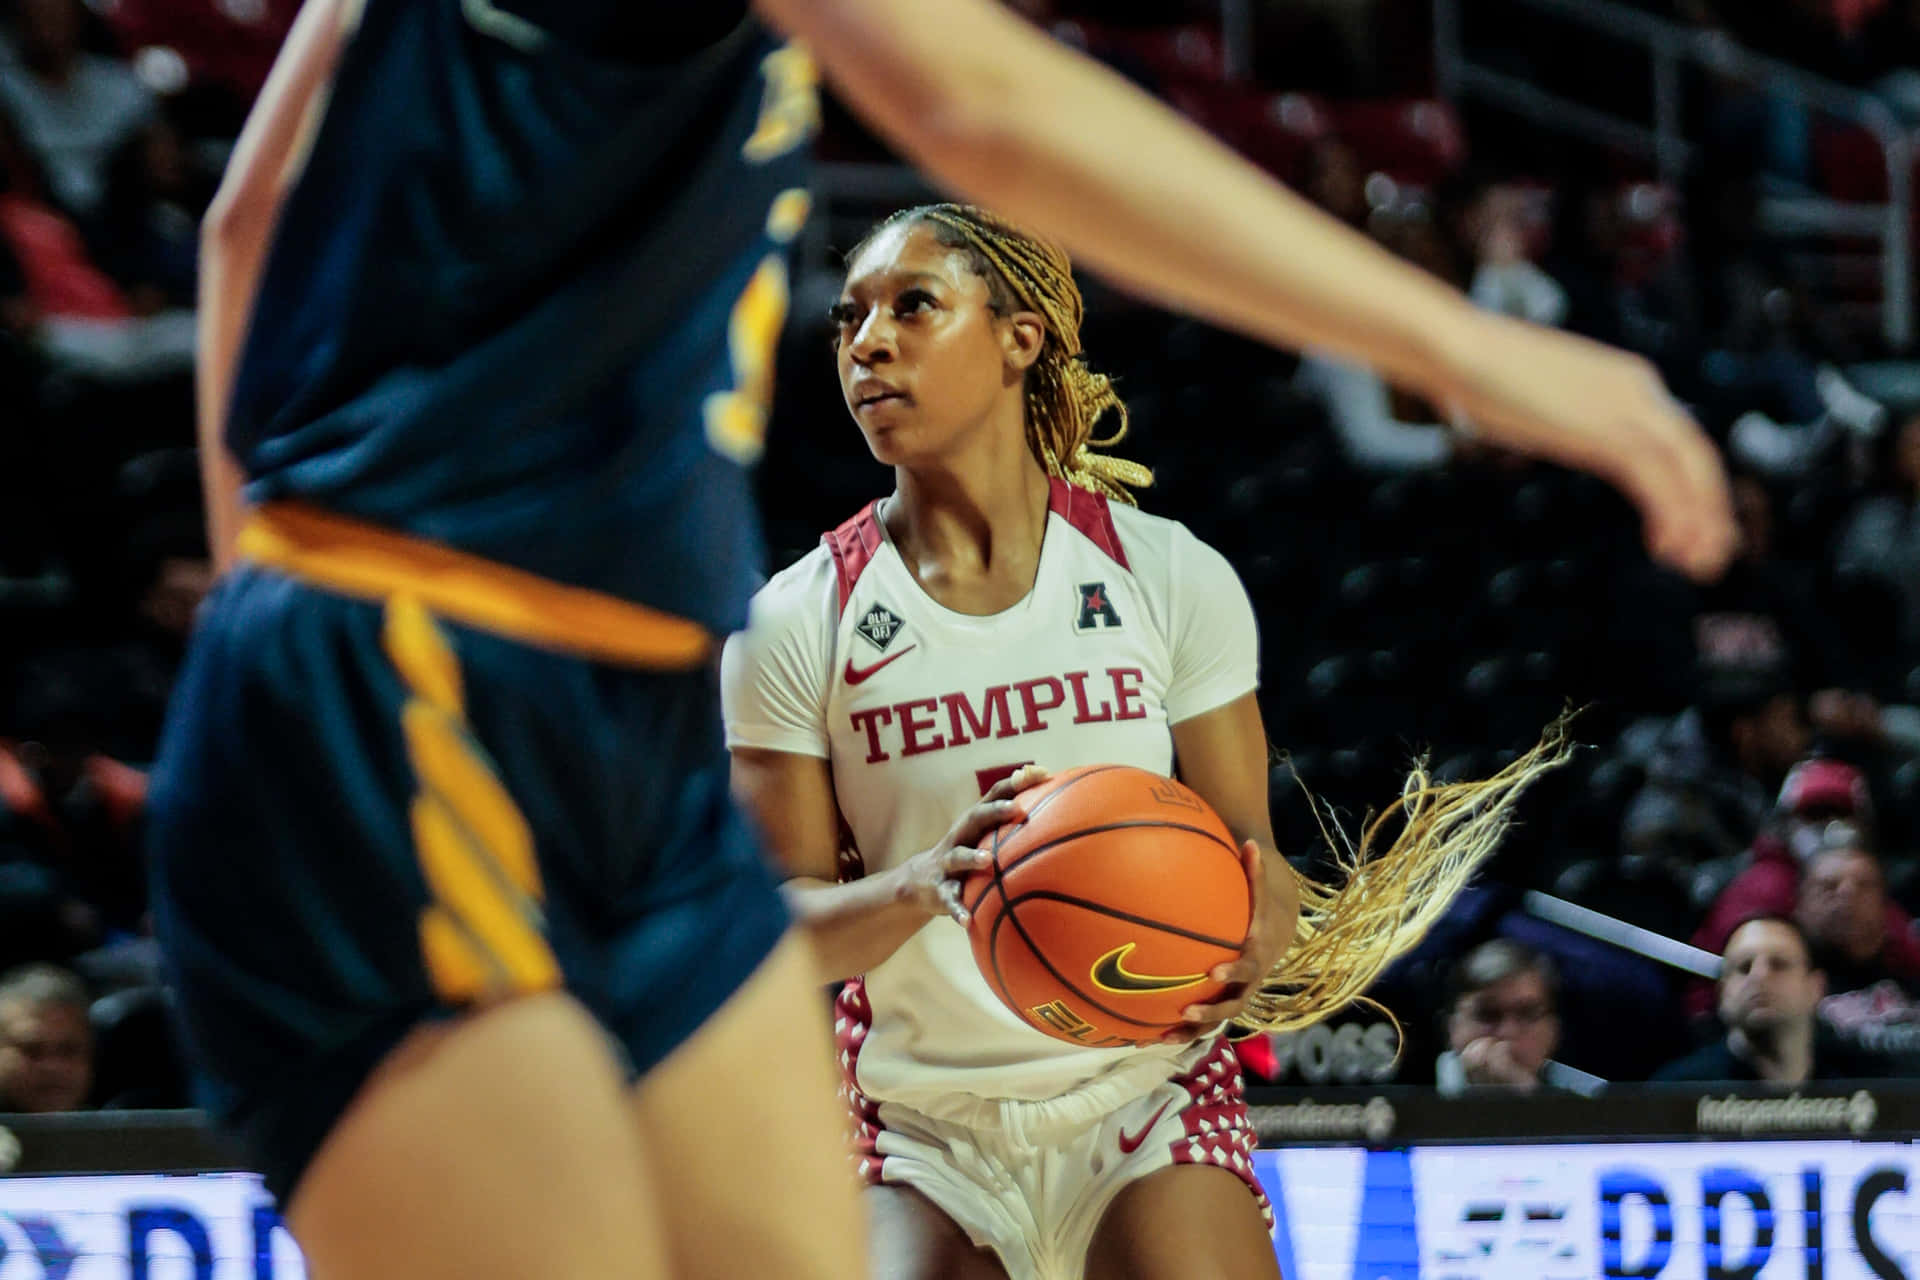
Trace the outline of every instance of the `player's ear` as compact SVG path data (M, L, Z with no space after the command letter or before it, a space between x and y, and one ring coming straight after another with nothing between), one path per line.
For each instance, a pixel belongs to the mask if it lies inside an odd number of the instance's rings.
M1017 371L1024 372L1038 360L1046 338L1045 322L1038 313L1030 311L1015 311L1006 317L1000 328L1004 354L1010 366Z

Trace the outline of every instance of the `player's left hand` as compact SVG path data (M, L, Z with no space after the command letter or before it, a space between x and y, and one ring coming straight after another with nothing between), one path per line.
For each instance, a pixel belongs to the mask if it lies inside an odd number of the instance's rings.
M1242 842L1241 853L1251 886L1253 905L1251 926L1239 958L1213 967L1208 976L1228 985L1212 1002L1190 1005L1183 1012L1184 1024L1161 1037L1165 1043L1182 1043L1206 1035L1241 1011L1294 938L1298 915L1298 900L1288 880L1276 885L1272 877L1289 875L1277 852L1268 855L1255 839Z

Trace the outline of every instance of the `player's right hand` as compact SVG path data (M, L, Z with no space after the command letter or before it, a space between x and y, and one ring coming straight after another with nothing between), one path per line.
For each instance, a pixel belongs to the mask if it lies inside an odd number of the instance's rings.
M990 850L978 847L999 827L1024 820L1014 799L1021 791L1045 781L1049 772L1037 765L1028 765L998 782L956 821L939 843L904 862L897 868L896 901L917 906L930 916L947 915L965 927L971 916L962 904L961 885L968 876L989 867L994 859Z
M1460 320L1460 332L1444 335L1448 382L1439 399L1471 430L1496 445L1599 475L1619 488L1640 509L1648 551L1654 559L1702 581L1718 577L1735 551L1737 535L1725 469L1712 443L1673 398L1648 360L1573 335L1474 310Z

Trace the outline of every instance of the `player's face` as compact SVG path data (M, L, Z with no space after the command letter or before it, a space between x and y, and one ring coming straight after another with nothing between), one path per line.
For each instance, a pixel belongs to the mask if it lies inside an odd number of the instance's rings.
M966 253L943 245L925 225L897 225L881 231L852 262L833 317L837 325L836 356L843 398L877 460L893 466L945 457L979 431L1004 420L1019 424L1024 382L1023 343L1015 326L1027 321L998 317L991 308L989 286L973 269Z

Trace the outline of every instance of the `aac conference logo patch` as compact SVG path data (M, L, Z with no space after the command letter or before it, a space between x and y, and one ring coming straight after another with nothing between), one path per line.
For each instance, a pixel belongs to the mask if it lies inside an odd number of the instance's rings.
M1075 625L1076 631L1085 632L1097 629L1116 629L1122 626L1122 620L1111 600L1104 582L1087 582L1077 586L1078 608Z

